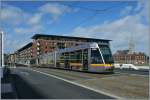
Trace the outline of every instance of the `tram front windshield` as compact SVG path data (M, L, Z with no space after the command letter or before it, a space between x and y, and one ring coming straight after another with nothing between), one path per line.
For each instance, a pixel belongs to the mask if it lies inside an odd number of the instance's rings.
M103 57L105 61L105 63L114 63L111 51L108 45L99 45L99 47L101 51Z
M94 64L102 64L103 62L103 61L98 48L92 48L91 51L91 63Z

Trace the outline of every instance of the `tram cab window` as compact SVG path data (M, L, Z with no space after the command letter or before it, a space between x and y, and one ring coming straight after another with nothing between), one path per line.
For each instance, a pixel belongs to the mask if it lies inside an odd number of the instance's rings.
M105 63L113 63L114 62L113 59L111 51L108 45L99 45L101 51L104 59L105 61Z
M103 63L102 58L98 49L99 48L92 48L91 51L91 63L94 64Z

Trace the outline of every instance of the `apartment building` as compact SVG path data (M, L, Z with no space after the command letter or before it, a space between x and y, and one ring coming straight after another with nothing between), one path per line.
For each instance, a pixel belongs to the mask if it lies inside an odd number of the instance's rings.
M17 51L17 57L16 55L17 62L22 63L30 64L31 63L38 63L38 56L43 55L41 54L46 54L50 52L52 52L59 49L63 49L69 47L74 46L85 43L86 42L90 42L105 43L109 43L110 40L101 39L89 38L80 37L64 36L53 35L39 34L35 34L35 35L31 37L33 41L24 46L18 50Z
M29 43L18 50L17 50L16 54L17 52L16 57L16 62L22 63L25 64L23 63L29 64L30 62L30 58L31 60L33 56L33 52L32 49L33 51L32 42L31 42Z

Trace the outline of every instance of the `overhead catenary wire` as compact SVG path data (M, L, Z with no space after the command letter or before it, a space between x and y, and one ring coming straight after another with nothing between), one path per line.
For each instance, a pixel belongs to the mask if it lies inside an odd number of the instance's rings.
M71 4L59 3L62 5L72 8L78 8L83 10L95 12L99 13L104 12L111 9L116 7L117 6L113 6L100 9L87 7L79 5L80 2L79 1L75 1L77 2ZM114 3L117 4L115 3L119 4L130 4L128 2L124 2L119 1L117 2Z
M117 7L114 7L114 4L113 6L101 9L90 8L88 7L81 6L80 7L79 2L75 2L71 4L67 4L61 3L59 4L75 9L73 8L78 8L84 10L93 12L93 14L89 16L77 24L69 28L68 30L72 30L74 28L85 24L91 21L99 14L104 14L109 12L113 12L114 10L112 9ZM66 10L65 8L61 16L63 16L66 11ZM121 2L116 2L119 3L123 3Z
M81 6L80 7L78 3L78 6L74 4L75 5L72 5L62 4L68 6L72 8L76 8L85 9L83 10L94 12L92 13L95 13L90 16L86 18L77 24L68 29L68 31L74 29L72 28L78 27L82 25L86 24L91 21L96 17L98 17L96 16L100 14L104 14L108 13L113 12L116 7L117 6L113 6L115 5L106 8L100 9L90 8ZM121 3L126 4L122 2L121 2L117 2L117 4L121 4L119 3L123 4Z
M101 14L105 13L107 11L108 12L112 12L112 10L113 6L106 8L100 10L100 9L95 10L97 9L92 9L93 14L90 16L86 18L77 24L69 28L68 30L72 30L73 28L78 27L87 23L90 21L91 21L96 17L97 17L98 14ZM90 8L89 7L89 9L90 9ZM93 11L94 11L94 12L93 13ZM101 12L102 13L100 13L100 12Z
M82 25L87 23L95 18L98 14L99 13L95 13L90 16L86 18L74 26L71 27L67 30L72 30L73 28L78 27Z
M100 12L105 11L111 8L98 9L90 8L81 6L78 4L77 6L76 3L72 4L74 5L67 4L63 4L61 5L67 6L73 8L77 8L88 11L97 12L97 13Z

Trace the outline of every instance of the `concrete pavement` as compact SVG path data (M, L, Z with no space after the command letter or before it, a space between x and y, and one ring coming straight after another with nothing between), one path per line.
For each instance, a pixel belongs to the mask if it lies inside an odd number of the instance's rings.
M149 94L148 88L149 86L148 78L148 74L144 75L140 75L144 72L136 73L132 73L127 71L123 72L118 71L113 74L105 74L91 73L87 73L72 71L63 70L47 68L32 68L35 70L57 76L67 80L72 81L76 83L78 83L91 88L105 92L105 93L114 95L120 98L133 99L144 99L148 98Z
M25 69L19 68L14 68L16 69L11 69L11 73L12 73L15 86L18 98L23 99L112 99L112 97L102 94L86 89L82 87L71 84L61 80L57 79L53 77L47 76L40 73Z
M6 69L5 70L5 74L4 74L2 79L1 77L1 98L6 99L15 99L16 98L16 94L15 94L12 82L12 76L10 74L10 70Z

